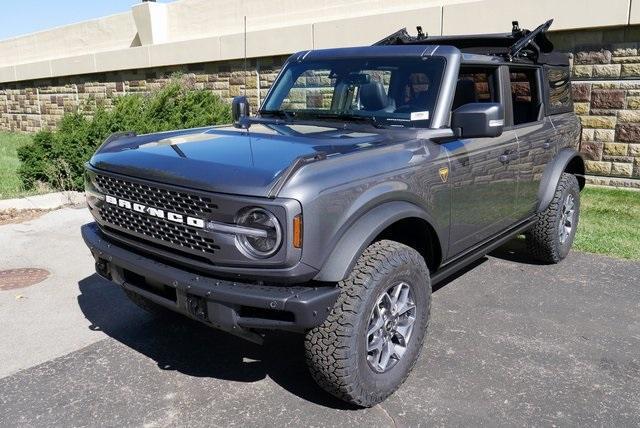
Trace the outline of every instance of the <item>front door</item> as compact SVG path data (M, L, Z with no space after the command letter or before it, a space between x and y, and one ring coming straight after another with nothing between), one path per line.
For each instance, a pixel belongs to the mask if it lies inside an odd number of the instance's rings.
M515 162L518 146L515 133L511 130L496 138L482 138L453 141L444 145L450 154L452 189L451 227L449 253L451 257L494 235L515 222L515 215L517 184L517 162Z
M451 163L450 174L452 189L450 241L448 257L452 257L498 233L515 222L515 215L517 188L517 163L518 144L515 132L506 130L501 137L493 138L460 139L442 144L449 153ZM467 103L474 102L503 102L505 95L500 83L498 68L466 67L462 66L453 106L453 110Z

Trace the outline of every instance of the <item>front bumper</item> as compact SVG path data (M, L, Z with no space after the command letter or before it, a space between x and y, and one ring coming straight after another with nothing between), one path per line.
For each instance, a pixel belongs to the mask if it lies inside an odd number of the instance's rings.
M95 222L83 225L81 230L83 238L96 261L96 270L98 274L164 307L217 328L259 343L262 339L252 329L275 329L301 332L322 324L337 299L339 291L335 286L312 287L308 286L270 286L237 282L209 277L183 270L138 254L124 247L108 241L100 231Z

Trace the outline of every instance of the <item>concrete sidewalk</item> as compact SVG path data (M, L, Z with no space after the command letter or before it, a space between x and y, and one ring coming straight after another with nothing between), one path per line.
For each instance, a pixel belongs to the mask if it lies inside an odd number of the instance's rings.
M17 210L28 209L44 209L42 210L56 209L70 205L84 205L85 201L84 192L66 191L24 197L20 198L8 199L0 200L0 211L13 209Z
M47 269L51 274L44 282L27 288L0 292L0 377L34 365L39 364L81 348L104 338L104 334L90 328L91 323L77 306L78 280L93 274L93 260L82 241L79 226L92 220L88 210L68 208L51 212L28 222L0 226L0 270L35 267Z

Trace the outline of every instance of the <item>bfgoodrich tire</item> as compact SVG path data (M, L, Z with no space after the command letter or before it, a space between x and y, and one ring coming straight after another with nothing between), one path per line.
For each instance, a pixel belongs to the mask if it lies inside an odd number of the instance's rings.
M563 173L557 187L553 198L547 209L537 215L537 221L526 235L527 246L531 255L538 260L547 263L558 263L568 255L574 240L579 220L580 206L580 191L579 184L575 176L567 173Z
M420 354L429 319L431 290L429 271L422 256L410 247L393 241L383 240L373 244L365 250L347 279L339 283L341 293L326 322L307 333L305 342L306 356L312 376L321 387L338 398L358 406L369 407L381 402L397 390L408 376Z

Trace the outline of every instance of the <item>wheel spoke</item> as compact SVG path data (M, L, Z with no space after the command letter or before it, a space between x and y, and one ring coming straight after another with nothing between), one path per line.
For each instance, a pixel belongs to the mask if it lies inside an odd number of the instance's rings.
M392 310L393 306L393 302L391 297L388 292L383 295L381 299L380 304L382 304L386 310L390 312Z
M568 195L565 204L565 213L568 213L573 210L574 204L574 200L572 196L570 195Z
M390 360L392 351L392 345L391 341L385 341L383 344L382 349L382 353L381 351L379 362L378 361L379 366L383 371L386 370Z
M394 342L393 347L394 351L393 352L393 356L395 356L398 360L401 359L404 354L406 350L406 345L396 344Z
M377 336L379 337L376 337L367 344L367 351L370 352L375 352L376 355L379 355L381 351L383 344L383 337L381 336Z
M405 346L408 341L408 339L411 335L415 319L410 317L405 323L399 324L396 328L396 337L400 337L403 342Z
M392 304L393 304L392 308L397 306L398 303L403 289L404 283L400 283L393 288L391 296L390 296Z
M368 331L367 336L369 336L374 333L378 330L383 327L384 323L384 319L380 311L380 308L376 306L374 309L374 314L372 314L372 319L373 323L370 322L370 325Z
M397 314L395 314L399 317L401 317L411 310L415 309L416 306L414 304L410 303L406 303L403 307L398 308Z

